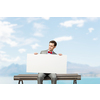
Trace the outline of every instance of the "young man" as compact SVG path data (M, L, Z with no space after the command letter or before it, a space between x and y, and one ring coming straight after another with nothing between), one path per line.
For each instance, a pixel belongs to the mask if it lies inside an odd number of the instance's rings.
M38 79L37 77L38 84L43 84L43 81L44 77L48 76L47 75L51 78L51 82L52 84L56 84L57 79L56 74L57 73L38 73ZM41 54L55 54L58 55L53 51L54 49L54 47L55 49L57 45L56 41L53 40L49 42L49 48L47 50L43 50L39 53ZM38 53L34 53L36 56ZM60 56L63 54L58 54Z

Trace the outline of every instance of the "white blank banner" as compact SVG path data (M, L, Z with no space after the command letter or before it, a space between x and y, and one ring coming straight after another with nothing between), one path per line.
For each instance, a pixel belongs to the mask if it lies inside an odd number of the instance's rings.
M27 54L27 66L26 70L27 72L40 73L60 73L58 74L62 73L60 74L66 74L67 72L67 55L61 55L63 56L56 55L50 54L52 55L44 54L36 54L38 55L31 54Z

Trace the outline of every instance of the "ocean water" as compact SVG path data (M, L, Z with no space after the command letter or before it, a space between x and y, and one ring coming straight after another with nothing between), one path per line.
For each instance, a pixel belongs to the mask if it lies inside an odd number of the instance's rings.
M100 84L100 77L81 77L81 80L77 80L77 84ZM14 80L13 78L15 78L11 76L9 77L0 77L0 84L18 84L18 80ZM57 84L73 84L73 80L57 80ZM37 84L37 80L24 80L24 82L23 80L24 84ZM51 80L43 80L43 84L51 84Z

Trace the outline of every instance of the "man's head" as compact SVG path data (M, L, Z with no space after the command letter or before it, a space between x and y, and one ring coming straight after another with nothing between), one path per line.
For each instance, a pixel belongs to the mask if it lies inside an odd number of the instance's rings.
M57 46L57 42L53 40L52 39L49 43L49 51L53 51L53 49Z

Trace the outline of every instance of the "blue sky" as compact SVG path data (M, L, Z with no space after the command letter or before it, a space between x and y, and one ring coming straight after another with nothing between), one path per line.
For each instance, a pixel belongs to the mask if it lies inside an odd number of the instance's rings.
M27 56L28 53L32 53L36 52L40 53L41 50L45 50L48 49L49 41L52 40L56 40L57 42L57 46L54 50L57 54L62 53L63 55L67 55L67 61L69 61L75 63L83 64L87 64L94 67L99 66L100 66L100 17L0 17L0 68L10 65L11 63L26 64Z

